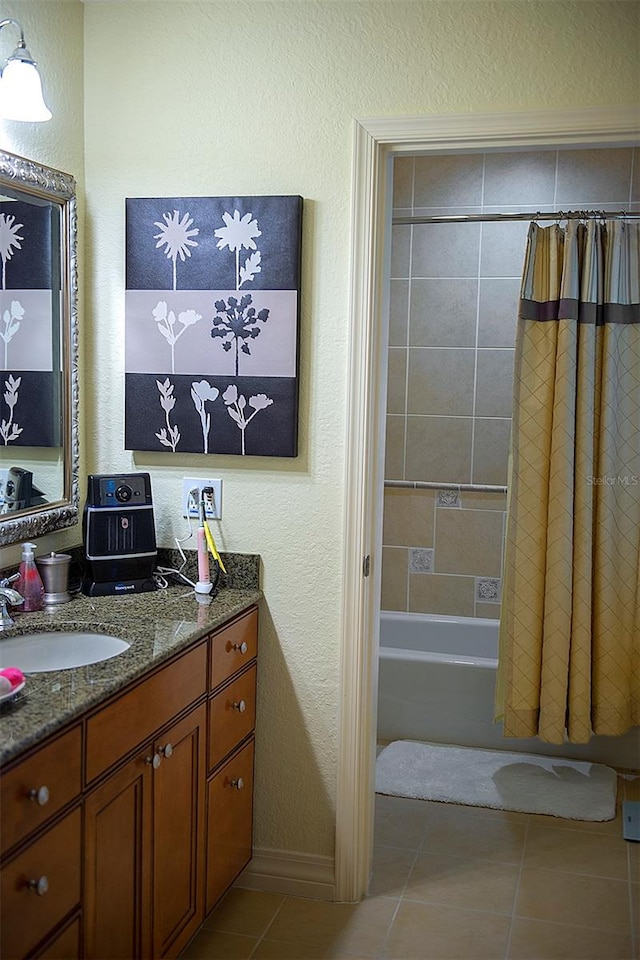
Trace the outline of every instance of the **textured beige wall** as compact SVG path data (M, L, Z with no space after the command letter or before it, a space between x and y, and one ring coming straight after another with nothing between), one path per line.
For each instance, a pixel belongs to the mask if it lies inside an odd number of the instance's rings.
M184 530L179 508L182 475L223 476L225 509L218 537L223 548L262 554L267 608L263 622L258 723L256 845L332 855L339 712L339 662L348 314L352 118L630 103L636 98L636 5L624 3L344 2L125 2L85 4L86 312L84 317L86 446L90 470L150 469L153 479L159 540L165 546ZM291 461L132 453L123 450L124 200L125 196L224 195L299 193L305 197L301 355L300 456ZM72 49L54 20L68 18L67 4L48 0L48 43L58 43L55 64ZM68 126L75 132L74 111L69 107Z
M84 105L83 90L84 50L83 27L84 9L81 0L67 0L63 3L40 0L4 0L0 5L0 18L8 17L18 20L24 29L26 44L39 66L46 100L54 117L46 123L26 123L0 120L0 148L72 174L77 180L79 234L78 243L80 342L81 354L84 343L84 311L82 281L84 266L83 224L84 220ZM81 540L78 526L39 539L38 553L62 549ZM0 31L0 57L3 64L19 41L18 29L10 25ZM0 550L0 568L11 565L20 559L20 547L15 545ZM87 446L82 442L85 417L81 416L80 427L81 473L85 473ZM84 368L81 363L81 397L86 400L82 374ZM82 413L88 408L83 404Z

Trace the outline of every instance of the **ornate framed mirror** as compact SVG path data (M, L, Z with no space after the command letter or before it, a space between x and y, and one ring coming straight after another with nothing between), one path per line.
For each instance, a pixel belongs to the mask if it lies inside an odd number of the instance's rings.
M0 153L0 546L43 535L77 523L79 503L78 478L79 463L78 428L77 208L73 176L7 152Z

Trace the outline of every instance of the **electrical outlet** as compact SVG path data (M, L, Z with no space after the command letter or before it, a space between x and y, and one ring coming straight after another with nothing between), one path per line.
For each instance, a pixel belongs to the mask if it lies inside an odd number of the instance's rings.
M221 519L222 479L183 478L182 504L184 517L199 518L199 512L200 492L202 488L211 487L213 491L213 510L209 497L205 501L205 510L207 519ZM190 499L190 490L197 490L197 503Z

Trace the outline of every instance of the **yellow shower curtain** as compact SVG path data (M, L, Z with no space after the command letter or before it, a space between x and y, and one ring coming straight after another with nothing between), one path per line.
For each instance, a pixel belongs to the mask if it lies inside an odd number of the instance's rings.
M632 220L567 220L567 227L530 225L518 318L506 552L501 616L499 671L496 705L507 737L537 737L552 743L588 741L592 734L621 734L640 721L640 224Z

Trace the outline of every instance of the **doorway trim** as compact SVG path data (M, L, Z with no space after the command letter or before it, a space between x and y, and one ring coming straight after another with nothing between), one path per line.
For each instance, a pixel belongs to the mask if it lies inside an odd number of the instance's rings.
M382 496L384 475L384 402L386 371L381 368L386 346L385 332L387 295L384 265L389 262L392 158L405 154L454 153L558 147L632 147L640 143L640 111L637 105L504 113L360 119L354 120L351 219L350 339L346 448L341 667L341 721L336 800L335 899L356 902L367 892L371 863L373 839L378 636L382 526L379 505ZM364 573L364 558L371 557L371 575Z

